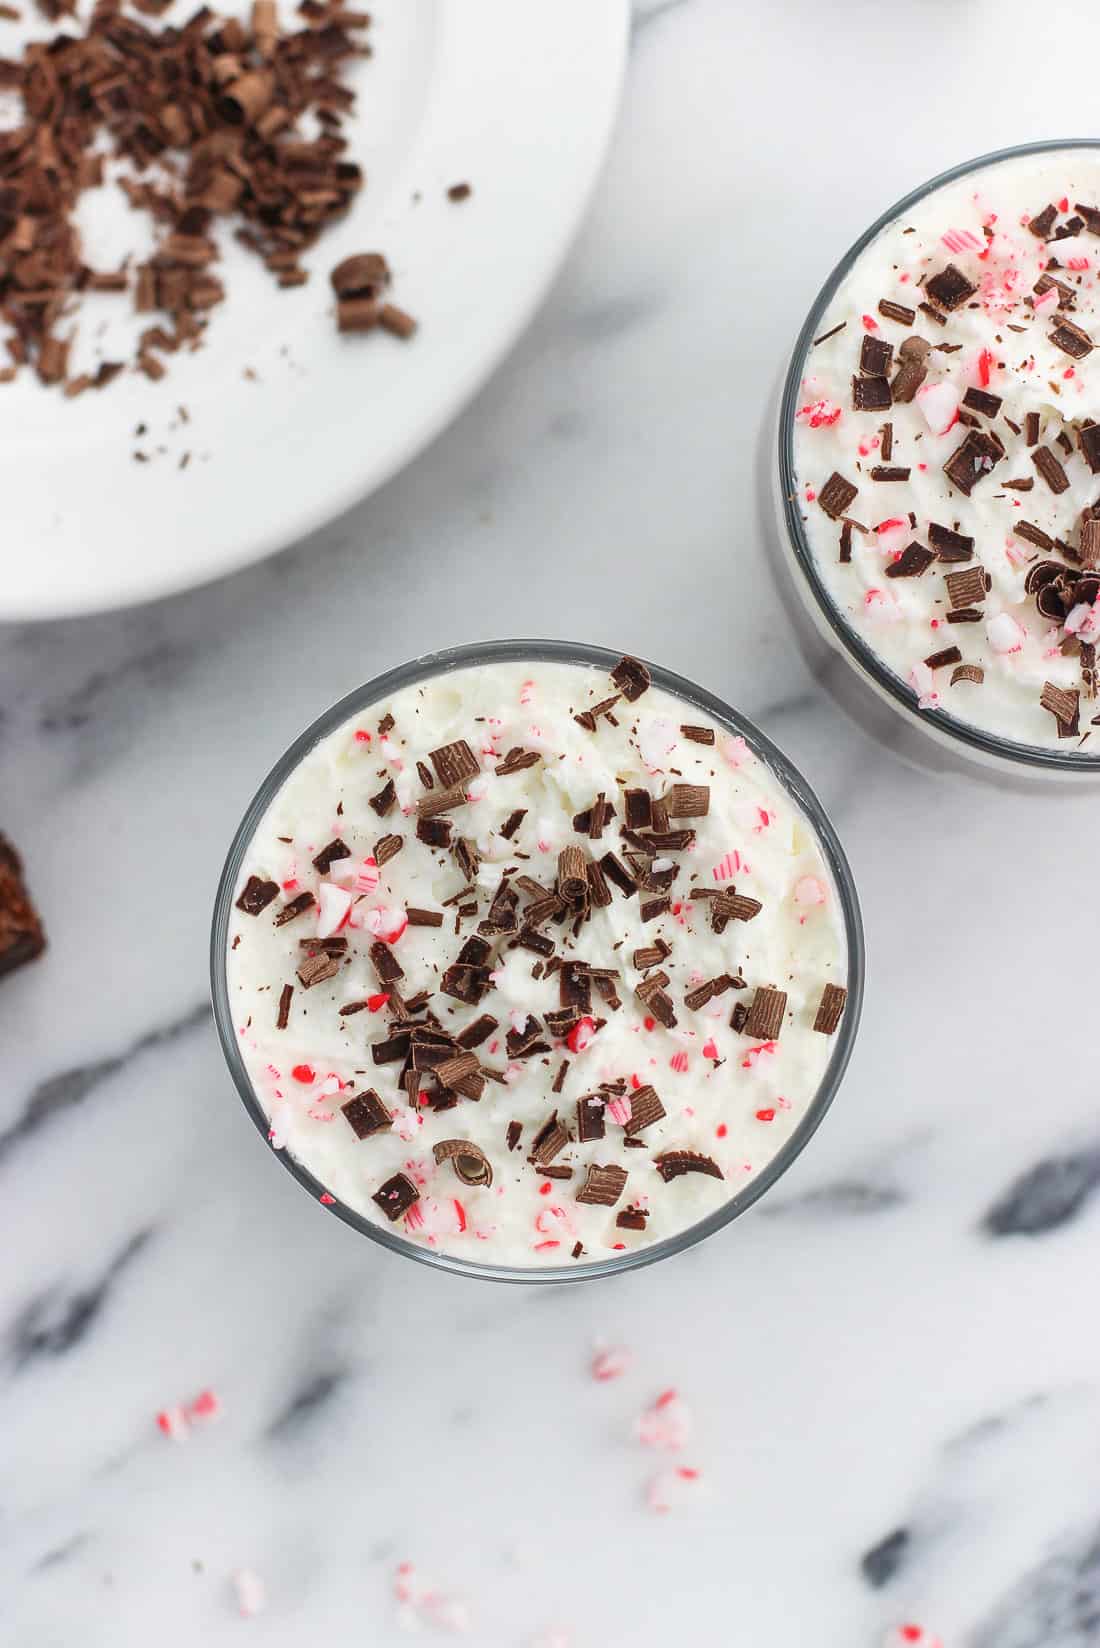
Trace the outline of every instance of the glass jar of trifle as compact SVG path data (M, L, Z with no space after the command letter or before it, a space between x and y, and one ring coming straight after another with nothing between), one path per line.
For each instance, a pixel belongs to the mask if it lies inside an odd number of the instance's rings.
M391 671L330 709L294 744L262 785L233 842L217 898L211 948L216 1021L228 1064L250 1115L286 1166L325 1207L377 1242L447 1268L501 1279L558 1281L622 1270L682 1248L726 1224L776 1181L817 1127L839 1084L855 1038L862 994L863 946L855 887L837 837L805 781L760 732L706 692L637 659L574 644L517 641L454 649Z
M1100 699L1097 694L1097 645L1100 640L1100 144L1068 142L1029 145L970 162L911 193L873 224L830 275L803 328L787 375L780 414L778 472L784 531L796 583L819 628L881 695L956 749L1021 770L1100 774Z

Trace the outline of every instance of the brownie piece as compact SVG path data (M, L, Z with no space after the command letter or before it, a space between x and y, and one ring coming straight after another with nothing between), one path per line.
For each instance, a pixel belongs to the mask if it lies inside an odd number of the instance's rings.
M39 918L31 902L23 880L22 865L17 852L4 835L0 833L0 976L38 957L45 948L45 938Z

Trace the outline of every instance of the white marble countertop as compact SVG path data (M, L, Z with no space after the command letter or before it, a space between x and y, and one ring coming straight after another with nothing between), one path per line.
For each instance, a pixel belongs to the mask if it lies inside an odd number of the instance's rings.
M951 1648L1078 1648L1100 1641L1100 1332L1091 1307L1100 1225L1100 1127L1088 1029L1066 1029L1055 1005L1095 978L1096 910L1088 865L1096 800L1062 790L1011 790L902 746L887 711L848 710L841 669L809 659L773 570L764 421L786 351L827 266L890 199L952 161L1016 140L1072 134L1080 65L1100 49L1100 17L1009 0L954 5L778 0L749 14L725 0L684 0L639 20L618 138L586 229L537 324L476 404L405 474L331 529L252 572L162 605L85 622L0 630L0 822L23 848L53 942L46 958L0 987L0 1643L15 1648L403 1642L392 1574L403 1560L469 1604L474 1642L518 1648L557 1626L571 1645L876 1648L892 1626L918 1621ZM328 1216L265 1154L226 1077L206 1009L206 945L212 892L228 838L260 774L319 708L378 670L439 644L534 631L600 642L659 658L735 702L789 750L832 810L862 889L871 957L866 1014L848 1080L814 1145L760 1207L698 1251L608 1285L515 1291L440 1277L372 1248ZM636 1414L670 1384L694 1410L698 1492L665 1518L646 1509L644 1486L661 1463L631 1437ZM154 1413L212 1387L225 1415L178 1445L157 1434ZM630 1374L601 1386L587 1374L598 1338L633 1349ZM266 1582L267 1612L239 1620L229 1576L243 1566Z

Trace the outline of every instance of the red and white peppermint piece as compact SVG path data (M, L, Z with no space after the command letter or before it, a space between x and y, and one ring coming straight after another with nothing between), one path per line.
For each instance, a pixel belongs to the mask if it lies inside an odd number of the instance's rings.
M1027 633L1017 621L1007 612L1001 612L988 620L985 627L988 641L994 652L1003 657L1021 651Z
M350 883L352 892L367 894L375 891L380 881L380 870L373 855L357 861L353 858L340 861L333 867L331 874L334 880Z
M823 882L819 877L808 875L799 879L794 888L794 896L796 903L806 906L814 906L823 905L826 901L826 888Z
M637 1423L636 1432L638 1438L644 1445L662 1450L676 1451L686 1445L692 1433L692 1414L675 1388L663 1391L650 1408L644 1411Z
M566 1044L572 1053L581 1053L591 1044L596 1032L595 1022L591 1017L583 1016L572 1029L566 1038Z
M661 1472L649 1481L646 1491L646 1501L650 1509L659 1514L665 1514L677 1507L689 1502L694 1497L702 1473L695 1467L681 1466L672 1470Z
M956 386L946 381L925 384L917 390L915 398L919 408L931 433L938 436L945 435L957 422L961 397Z
M883 1648L943 1648L942 1641L920 1625L915 1623L905 1623L892 1628L887 1634Z
M189 1434L189 1427L186 1413L182 1405L176 1405L157 1412L156 1423L162 1433L174 1441L185 1441Z
M253 1569L239 1569L231 1577L236 1596L238 1611L242 1617L253 1617L263 1612L267 1606L266 1589L261 1578Z
M351 911L353 899L352 893L347 889L326 881L321 883L318 892L319 903L317 933L318 939L325 939L333 936L346 922Z
M968 229L959 229L951 228L941 236L942 243L949 252L960 254L968 251L983 252L986 248L986 240Z
M630 1122L632 1115L632 1102L629 1095L623 1095L614 1098L607 1104L607 1114L614 1123L624 1127Z
M408 926L408 919L404 909L381 907L368 912L366 922L367 929L385 942L391 944L395 943L402 937Z
M671 1056L669 1062L669 1066L674 1072L682 1074L688 1071L690 1062L688 1053L681 1049Z
M796 422L813 429L834 426L842 417L842 409L837 403L823 398L807 404L800 408L796 415Z
M942 702L941 696L935 687L935 680L933 670L927 663L919 662L910 670L908 679L910 684L918 696L918 707L922 709L939 708Z
M598 1382L610 1382L623 1376L631 1367L633 1360L632 1353L624 1347L615 1347L601 1348L597 1350L590 1365L590 1371L593 1379Z

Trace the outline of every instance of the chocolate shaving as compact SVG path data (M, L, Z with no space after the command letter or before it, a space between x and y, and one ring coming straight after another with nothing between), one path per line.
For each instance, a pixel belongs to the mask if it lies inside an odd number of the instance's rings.
M884 376L854 376L851 381L852 385L852 408L859 411L877 411L890 409L893 399L889 380Z
M525 817L528 809L515 809L501 826L498 833L505 839L511 840Z
M1068 489L1070 482L1063 465L1049 447L1039 446L1032 451L1031 458L1033 463L1053 494L1059 495Z
M887 578L895 579L921 576L936 559L936 553L913 540L894 561L885 567L885 574Z
M494 771L497 776L507 776L532 767L542 760L541 754L533 750L525 750L521 747L517 746L508 751L507 755L495 766Z
M381 868L402 850L404 843L402 836L390 834L379 838L374 847L373 853L377 866Z
M414 1183L403 1172L398 1172L382 1184L378 1191L373 1194L372 1199L391 1222L395 1222L406 1214L413 1204L419 1200L419 1191Z
M351 849L341 840L335 839L320 851L312 860L314 867L323 875L327 875L333 864L351 856Z
M709 812L710 798L710 790L708 785L674 784L663 798L670 817L674 818L706 816Z
M821 488L817 497L818 504L831 519L838 519L845 514L849 506L858 494L858 488L838 473L834 471Z
M667 1113L652 1085L645 1085L630 1093L631 1117L624 1127L624 1132L627 1137L633 1138L665 1117Z
M419 818L416 825L416 836L421 843L433 847L447 848L450 844L453 828L453 821L446 818Z
M1078 428L1077 435L1080 451L1092 473L1100 472L1100 423L1088 423Z
M903 325L912 325L915 319L915 310L889 299L880 299L877 306L878 313L887 319L893 320Z
M870 473L871 480L876 483L891 483L909 481L911 469L905 466L898 466L876 465L871 468Z
M759 987L756 992L744 1023L743 1034L759 1041L773 1041L780 1036L786 1013L787 993L771 987Z
M608 851L599 861L600 868L608 881L619 890L624 897L631 898L637 890L637 884L613 852Z
M255 875L250 875L240 895L236 901L236 908L252 916L258 916L278 896L279 888L275 881L267 880Z
M948 264L941 272L925 281L924 291L941 310L953 311L975 294L978 288L954 264Z
M886 375L893 362L894 349L892 344L869 335L865 335L862 341L859 365L861 374L873 377Z
M1054 540L1040 528L1024 520L1015 520L1012 526L1012 530L1015 536L1019 537L1041 549L1048 552L1054 550Z
M606 1128L605 1105L602 1096L591 1094L577 1099L576 1110L578 1141L584 1143L599 1140L605 1138Z
M969 537L935 523L930 523L928 529L929 543L940 561L951 563L968 561L972 558L975 541L973 537Z
M1002 397L997 396L977 388L970 387L963 398L962 405L991 419L997 416L1003 403Z
M987 431L971 430L943 468L947 477L958 490L969 496L977 482L989 474L992 469L1004 456L1004 447L997 437Z
M1094 345L1087 333L1073 323L1064 318L1059 320L1048 336L1050 341L1058 348L1075 360L1084 359L1092 350Z
M390 947L384 941L378 940L371 943L369 951L370 958L379 979L384 985L396 981L404 976L403 969Z
M437 1165L450 1161L457 1177L464 1185L488 1188L493 1184L493 1169L490 1161L480 1146L468 1140L448 1139L433 1144L433 1154Z
M1028 446L1034 446L1039 442L1041 425L1040 414L1036 412L1027 412L1025 422L1025 439Z
M892 422L886 422L881 426L880 447L880 454L884 463L888 463L893 453L894 429ZM848 527L850 535L850 523L844 523Z
M969 664L959 664L953 671L950 680L952 686L962 681L966 681L975 684L982 684L984 680L984 669L980 666Z
M419 819L434 819L464 804L467 798L465 790L461 784L431 792L420 797L415 804Z
M592 1165L588 1167L584 1183L576 1195L577 1202L587 1205L614 1206L620 1199L628 1180L628 1172L617 1166L606 1166Z
M960 572L945 574L944 581L952 607L964 609L979 605L985 600L988 592L988 576L983 566L977 564Z
M388 1130L392 1125L392 1116L377 1092L368 1088L364 1093L355 1096L341 1106L342 1113L357 1136L361 1140L376 1133Z
M569 1135L558 1119L558 1114L556 1110L537 1132L532 1142L532 1151L528 1159L535 1166L546 1167L569 1143Z
M338 957L322 953L305 958L300 964L297 970L297 976L304 989L309 989L334 977L340 970L341 962Z
M313 893L307 891L297 895L282 907L275 915L274 922L275 927L281 927L294 920L315 905L316 901Z
M681 724L680 729L681 734L686 740L704 745L714 745L716 741L715 729L704 726L689 724ZM1096 426L1100 432L1100 425Z
M815 1031L828 1035L835 1033L845 1008L848 993L846 988L829 982L824 988L813 1026Z
M610 673L613 684L628 702L636 702L650 686L652 678L649 670L645 664L631 655L624 655Z
M1080 694L1077 690L1070 691L1047 681L1044 685L1040 699L1040 705L1054 715L1058 726L1058 737L1065 738L1076 736L1079 732L1079 718Z
M373 797L369 798L369 804L373 811L380 817L385 817L392 809L396 800L396 788L392 778L387 778L381 789Z
M717 1162L709 1156L689 1150L677 1150L664 1153L654 1159L654 1164L662 1180L667 1183L687 1174L696 1173L722 1180L724 1175Z
M1040 240L1047 240L1051 235L1057 216L1057 208L1052 204L1048 204L1044 209L1030 219L1027 225L1030 232Z
M927 656L923 662L933 670L960 662L962 657L960 649L953 645Z

